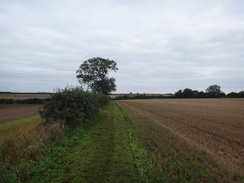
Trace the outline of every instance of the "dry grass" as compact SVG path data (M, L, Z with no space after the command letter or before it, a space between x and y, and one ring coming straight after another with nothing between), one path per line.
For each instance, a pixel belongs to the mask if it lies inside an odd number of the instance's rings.
M42 123L42 118L41 120L40 116L34 116L32 117L24 118L3 123L0 123L0 143L4 141L4 139L12 139L19 138L22 136L27 136L27 135L32 133L36 128L36 127Z
M40 117L38 112L39 108L43 105L37 105L17 104L0 104L0 110L1 114L0 119L0 142L3 142L5 138L6 139L15 139L25 137L32 133L37 126L42 123L42 119Z
M63 127L58 122L49 126L38 126L41 122L40 118L35 121L26 122L24 127L18 129L16 132L12 130L8 131L5 137L0 145L0 182L7 182L11 180L11 182L19 182L18 179L22 180L27 176L29 171L28 166L32 164L33 162L37 162L42 159L43 155L49 148L53 146L57 146L61 144L62 138L64 131ZM18 170L16 175L12 177L11 171L15 172L13 171ZM18 178L16 176L17 174Z
M49 126L42 126L41 124L43 121L38 114L38 110L41 105L1 105L0 111L2 115L0 119L6 122L0 122L0 182L4 181L8 179L8 172L13 168L20 168L19 171L18 176L26 176L27 174L28 167L18 167L21 166L26 166L28 162L32 162L37 161L41 159L46 148L50 147L50 144L59 144L62 138L61 137L63 134L64 129L58 122ZM35 116L27 117L19 119L22 116L28 116L32 114L35 114ZM6 119L17 119L18 120L5 121Z

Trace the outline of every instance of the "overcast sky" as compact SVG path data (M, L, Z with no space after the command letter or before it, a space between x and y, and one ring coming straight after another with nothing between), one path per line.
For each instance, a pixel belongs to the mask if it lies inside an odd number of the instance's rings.
M31 92L52 92L56 88L63 88L67 85L79 85L76 75L76 71L85 60L94 57L102 57L111 59L117 62L119 70L115 73L109 74L116 79L117 93L131 92L136 93L173 93L181 89L189 88L201 91L213 84L219 84L225 93L233 91L238 92L244 90L244 0L88 0L0 0L0 91Z

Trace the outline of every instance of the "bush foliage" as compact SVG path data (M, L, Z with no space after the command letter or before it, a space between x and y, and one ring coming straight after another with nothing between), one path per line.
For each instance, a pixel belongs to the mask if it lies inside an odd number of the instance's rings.
M94 116L94 114L98 113L100 107L104 105L108 102L107 96L105 95L97 95L93 93L83 91L82 89L78 88L65 88L64 90L60 90L56 93L51 96L51 100L49 102L45 103L41 111L40 112L41 116L45 119L47 125L48 124L53 123L58 121L64 125L65 126L75 126L80 123Z

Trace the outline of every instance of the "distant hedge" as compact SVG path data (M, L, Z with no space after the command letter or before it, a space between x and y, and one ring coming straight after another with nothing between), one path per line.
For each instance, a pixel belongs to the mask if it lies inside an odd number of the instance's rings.
M0 104L14 104L15 102L15 100L11 99L0 99Z
M16 100L12 99L0 99L0 104L42 104L50 100L49 98L45 99L35 98L31 98L29 99L20 99Z
M232 98L244 98L244 91L242 91L238 93L234 92L232 92L226 95L229 97Z
M67 89L67 88L63 90L60 90L56 93L51 95L51 97L50 101L46 102L40 112L41 116L45 119L46 124L51 124L57 122L61 123L65 126L75 126L80 123L84 122L87 119L91 118L96 114L98 113L100 107L108 103L108 99L106 95L99 95L81 90L80 88L73 88Z

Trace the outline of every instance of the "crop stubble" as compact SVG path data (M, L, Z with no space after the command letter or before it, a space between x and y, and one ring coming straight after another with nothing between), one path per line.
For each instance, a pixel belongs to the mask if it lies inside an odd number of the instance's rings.
M151 122L151 126L155 126L160 130L167 130L169 131L184 143L191 147L204 151L208 154L215 160L231 171L239 174L243 174L244 166L244 99L166 99L162 100L137 100L117 101L129 114L129 116L142 122L146 120ZM156 144L153 151L160 151L160 133L154 135L152 143ZM141 124L134 123L134 125L139 125Z

